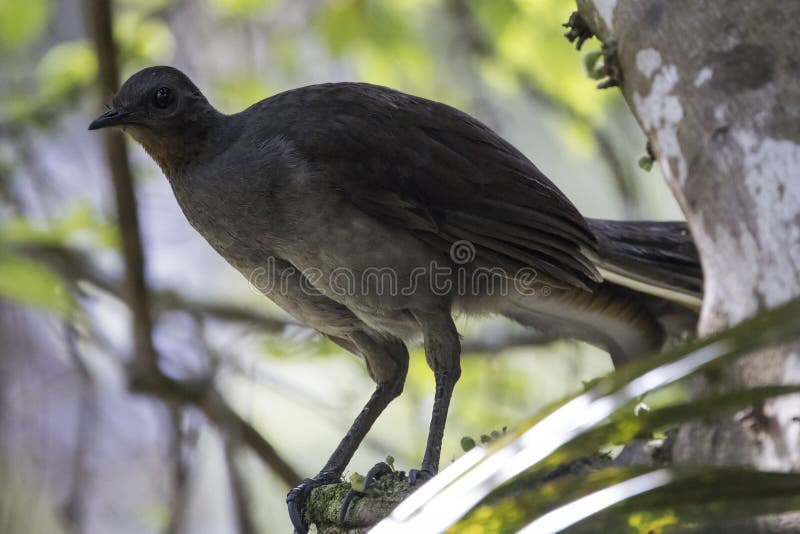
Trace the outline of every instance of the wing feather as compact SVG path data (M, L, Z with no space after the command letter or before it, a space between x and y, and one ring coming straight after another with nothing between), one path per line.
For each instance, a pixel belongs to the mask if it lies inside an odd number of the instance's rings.
M446 253L456 239L473 240L478 255L488 263L533 267L568 285L589 289L593 283L603 280L587 253L596 254L597 242L583 217L564 195L523 154L478 120L449 106L382 87L367 84L346 83L311 86L277 95L259 104L274 109L275 124L264 126L289 137L304 158L332 179L343 196L362 211L383 222L408 229Z

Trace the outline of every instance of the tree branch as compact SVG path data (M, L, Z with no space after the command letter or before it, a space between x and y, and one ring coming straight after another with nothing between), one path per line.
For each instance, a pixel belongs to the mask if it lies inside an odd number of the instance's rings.
M396 472L376 480L364 496L352 502L344 522L340 517L341 504L351 485L347 483L323 486L313 490L308 502L307 519L317 526L319 534L364 534L392 512L395 507L412 493L404 472ZM600 452L559 466L547 472L532 471L521 476L490 495L482 504L494 504L521 494L532 492L544 484L557 479L579 478L612 465L611 457Z
M238 530L238 534L256 534L255 524L250 511L251 507L245 479L236 460L237 446L227 438L224 443L224 454L235 506Z
M145 376L156 376L158 372L157 356L152 343L151 332L152 327L144 269L144 258L132 174L129 167L125 142L120 132L113 129L105 129L104 134L106 154L115 194L118 222L125 266L125 277L126 299L132 314L132 327L135 351L135 371L131 377L135 381L138 374ZM119 74L116 45L113 36L111 4L109 0L85 0L85 7L96 49L99 67L99 76L98 80L101 99L105 99L116 92L119 85Z
M172 465L172 471L173 493L171 501L169 521L164 530L164 534L180 534L189 501L189 471L190 467L184 457L184 448L186 444L185 435L182 428L182 406L167 406L172 433L172 441L170 445ZM196 439L193 439L192 447L196 446ZM188 434L193 435L190 430Z
M71 488L68 501L65 506L65 515L71 526L78 532L84 531L85 514L84 505L85 493L87 486L87 458L95 431L98 398L94 378L79 351L77 344L77 333L71 323L67 319L64 323L64 339L68 354L81 379L83 387L80 392L78 424L76 430L76 441Z
M289 326L301 326L291 321L258 312L232 303L216 302L200 299L188 298L175 290L149 291L152 316L154 320L162 313L178 310L195 315L210 317L220 320L251 324L264 332L281 333ZM47 265L70 283L85 281L105 292L125 301L125 293L123 285L120 281L110 277L95 267L87 254L77 249L67 246L55 244L22 243L14 245L14 250L27 255Z
M340 509L345 496L351 487L350 482L324 486L314 489L307 502L308 509L305 516L316 526L319 534L364 534L384 518L412 492L404 472L396 472L377 480L364 495L352 502L344 522L340 519Z

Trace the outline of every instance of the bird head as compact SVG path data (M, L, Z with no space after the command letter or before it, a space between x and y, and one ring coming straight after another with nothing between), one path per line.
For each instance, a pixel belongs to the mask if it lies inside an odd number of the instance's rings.
M111 127L121 127L143 146L147 151L162 167L171 167L181 159L189 157L201 147L211 121L220 114L211 106L201 92L187 76L177 69L166 66L157 66L143 69L130 77L121 87L113 98L109 109L90 124L89 130Z

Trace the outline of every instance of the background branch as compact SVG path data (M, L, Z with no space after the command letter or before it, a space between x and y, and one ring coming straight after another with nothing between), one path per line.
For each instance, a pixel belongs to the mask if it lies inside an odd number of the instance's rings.
M144 376L158 376L157 356L152 344L151 331L152 325L145 279L144 260L132 174L129 167L126 146L121 132L114 129L104 129L106 156L114 188L119 229L125 268L126 299L132 314L132 327L135 352L135 365ZM120 84L116 45L113 37L112 14L110 0L86 0L85 4L98 61L98 81L101 101L115 94Z
M274 333L283 333L287 327L300 325L289 320L258 312L232 303L190 298L174 290L163 290L149 291L151 318L156 319L160 314L171 311L183 311L196 316L205 316L220 320L251 324L263 332ZM85 281L105 292L125 301L124 285L121 281L109 276L95 267L89 255L73 247L57 244L24 243L13 247L17 251L23 253L47 265L70 283Z
M224 445L224 452L227 469L234 500L238 530L238 534L255 534L257 532L251 512L251 505L245 478L237 462L236 456L238 451L238 446L229 439L226 439Z

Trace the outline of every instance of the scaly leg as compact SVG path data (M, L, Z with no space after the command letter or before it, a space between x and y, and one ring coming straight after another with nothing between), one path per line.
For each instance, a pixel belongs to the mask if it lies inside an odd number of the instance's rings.
M411 484L428 479L438 472L443 435L450 403L454 388L461 374L460 363L460 343L458 334L449 311L441 310L436 312L414 313L423 329L425 340L426 359L435 376L436 389L426 449L420 470L413 470L408 474Z

